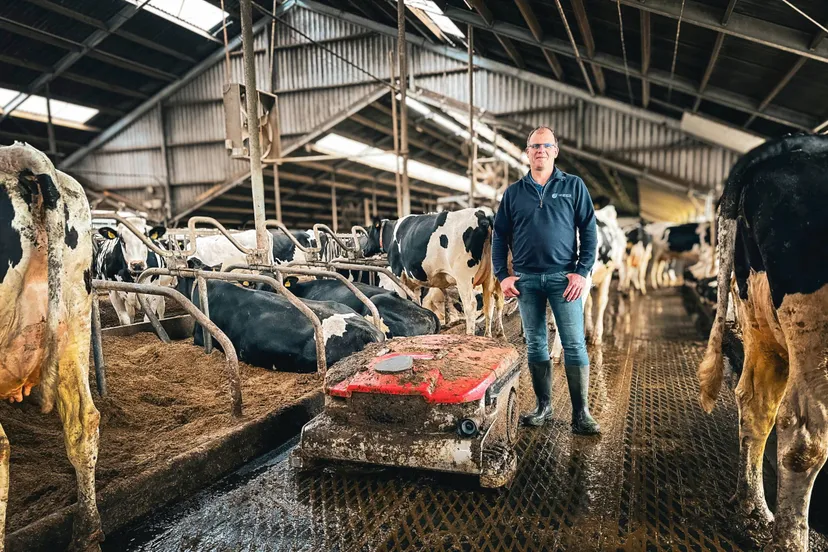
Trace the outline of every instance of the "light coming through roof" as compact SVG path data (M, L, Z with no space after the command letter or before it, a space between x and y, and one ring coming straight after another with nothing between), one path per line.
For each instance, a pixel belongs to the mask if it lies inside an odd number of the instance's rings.
M221 9L203 0L152 0L143 8L146 10L190 30L200 34L207 33L221 23L223 18ZM137 6L141 0L125 0Z
M314 149L324 154L354 156L353 161L364 165L391 172L396 170L394 154L337 134L331 133L316 142ZM470 185L469 178L414 160L408 160L408 173L410 178L440 186L464 193L468 193ZM495 190L490 186L479 183L476 187L476 194L490 198L494 196Z
M51 103L52 121L57 125L75 127L82 125L97 114L99 110L53 99ZM15 110L12 115L42 121L48 121L46 98L42 96L32 95ZM16 91L0 88L0 111L21 94Z

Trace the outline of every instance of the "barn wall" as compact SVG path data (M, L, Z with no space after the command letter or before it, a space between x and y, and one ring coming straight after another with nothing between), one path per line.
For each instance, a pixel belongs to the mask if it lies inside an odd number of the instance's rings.
M184 212L212 188L245 176L248 163L230 159L224 144L222 89L226 77L223 59L128 127L110 141L78 162L72 169L97 187L111 189L142 202L163 197L165 181L169 180L173 214ZM678 124L633 108L620 109L607 100L593 101L563 87L529 82L516 76L480 68L475 71L475 105L515 123L528 126L553 125L562 140L568 144L703 191L720 185L737 157L736 153L700 142L677 129ZM394 30L377 32L296 6L282 16L286 24L277 25L275 91L279 97L283 146L299 145L303 136L377 88L376 78L386 81L389 75L388 52L395 48ZM409 60L415 86L466 103L469 88L464 63L426 47L411 45ZM269 28L255 37L258 88L271 91L268 57ZM235 51L231 57L231 81L242 82L242 57ZM310 43L302 34L324 42L324 47ZM166 141L166 161L162 155L162 140Z

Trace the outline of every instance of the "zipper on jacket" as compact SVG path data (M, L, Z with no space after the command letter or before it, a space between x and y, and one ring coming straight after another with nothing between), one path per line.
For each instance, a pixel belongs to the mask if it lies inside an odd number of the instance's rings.
M543 208L543 194L544 196L546 190L549 185L548 181L542 188L542 192L538 192L536 186L532 185L535 189L538 194L539 198L539 208Z

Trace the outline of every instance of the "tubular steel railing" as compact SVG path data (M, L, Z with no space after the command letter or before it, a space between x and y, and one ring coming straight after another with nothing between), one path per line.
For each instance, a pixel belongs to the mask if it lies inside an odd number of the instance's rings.
M231 341L215 324L188 299L175 289L163 286L102 280L93 280L93 288L97 289L162 296L176 301L208 332L221 344L226 358L226 375L228 380L232 414L236 417L242 416L242 402L238 361L235 349ZM95 358L97 383L102 396L106 394L105 369L103 361L99 310L93 317L93 350ZM97 298L93 298L93 308L96 312L95 305Z

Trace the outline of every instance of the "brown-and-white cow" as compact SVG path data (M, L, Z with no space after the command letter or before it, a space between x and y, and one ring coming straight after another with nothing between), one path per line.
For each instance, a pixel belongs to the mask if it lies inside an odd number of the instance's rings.
M722 349L732 272L736 275L733 295L744 342L744 365L736 391L739 419L740 462L734 504L740 513L752 522L747 525L761 528L773 523L772 539L765 551L803 552L808 549L808 513L813 482L828 457L828 267L828 219L823 212L828 201L828 136L796 135L770 141L744 155L731 171L719 206L719 266L716 316L699 374L702 406L709 412L713 408L723 380L723 358ZM775 422L777 431L778 488L775 518L768 508L764 497L762 467L764 447Z
M42 410L49 413L56 404L63 424L67 454L77 474L78 500L74 523L73 550L95 550L103 536L95 496L95 468L98 450L98 429L100 416L93 403L88 380L91 298L92 262L91 213L84 193L78 182L56 169L46 155L27 144L17 143L0 148L0 329L0 398L21 402L34 386L40 385ZM3 546L9 483L9 441L0 427L0 550Z
M617 222L617 213L615 207L611 205L607 205L595 211L596 223L598 234L598 251L595 264L591 274L591 284L595 289L590 288L584 299L585 319L585 334L589 337L591 344L602 344L604 321L604 315L609 299L609 294L612 277L615 270L619 271L620 280L623 280L623 262L626 244L626 237ZM593 303L597 303L597 312L593 318Z
M398 220L376 220L369 230L369 238L363 248L364 256L371 256L382 252L387 253L391 271L402 280L404 284L415 290L425 286L444 289L456 284L463 305L467 334L474 335L476 314L475 286L481 285L483 290L483 308L485 319L485 336L492 336L492 320L496 309L498 335L504 335L502 316L504 300L500 287L493 273L490 250L494 214L488 206L421 215L410 215Z

